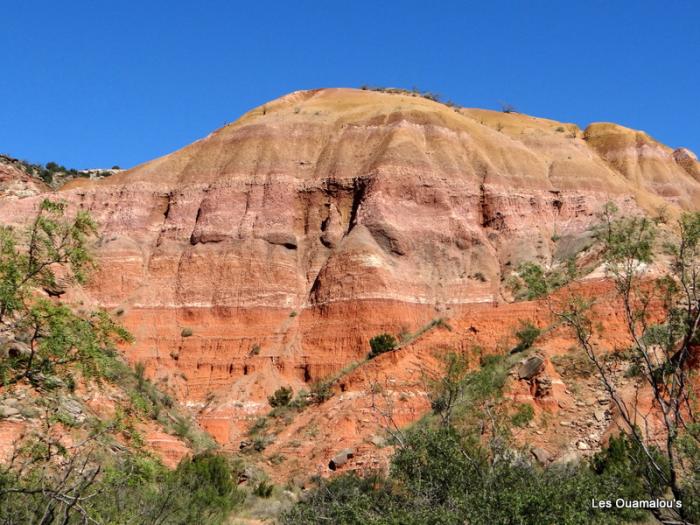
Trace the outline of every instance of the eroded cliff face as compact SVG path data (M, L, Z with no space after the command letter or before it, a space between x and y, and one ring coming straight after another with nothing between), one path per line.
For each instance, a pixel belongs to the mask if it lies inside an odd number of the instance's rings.
M522 261L536 261L546 266L562 254L562 241L576 241L591 224L603 204L613 200L623 212L669 213L700 208L699 164L690 151L669 149L642 133L610 124L593 124L584 133L574 125L516 114L453 108L417 97L346 89L295 92L254 110L237 121L172 154L99 181L72 181L55 195L90 211L101 227L98 274L83 299L120 312L138 342L125 351L132 361L144 361L151 376L177 391L220 442L236 446L253 415L267 409L266 396L282 384L301 389L367 355L367 339L383 331L416 330L438 316L453 318L458 329L443 341L440 335L416 345L403 357L385 358L375 366L408 394L403 421L415 420L428 406L421 383L421 367L432 367L425 344L465 347L468 336L479 334L480 343L496 345L533 306L504 305L504 280ZM367 381L356 380L355 395L351 385L319 416L327 449L335 447L334 430L358 443L372 435L377 425L359 405ZM0 197L0 223L20 223L30 216L41 196Z

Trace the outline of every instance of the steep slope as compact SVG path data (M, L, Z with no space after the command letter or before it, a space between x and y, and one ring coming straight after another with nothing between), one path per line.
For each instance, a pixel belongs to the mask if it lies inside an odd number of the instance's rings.
M145 362L149 376L180 394L219 441L236 447L254 415L267 410L266 396L283 384L302 389L366 355L368 338L384 331L416 330L440 315L458 319L459 330L443 344L464 347L469 328L488 334L491 343L508 336L525 309L504 305L504 278L524 260L549 265L560 245L552 239L577 239L594 220L602 205L611 199L625 212L669 213L700 208L699 164L690 152L666 148L643 133L608 124L592 124L584 133L574 125L521 115L453 108L419 97L348 89L328 89L293 93L251 111L233 123L172 154L99 181L75 180L61 189L58 196L90 211L101 226L100 274L85 300L124 311L124 320L138 342L126 351L131 360ZM0 201L0 223L19 223L30 215L40 196ZM403 360L389 366L383 372L415 385L421 373L402 374ZM404 420L416 419L427 406L419 394ZM358 426L347 434L362 440L375 431ZM353 403L346 403L342 417L360 418L352 413ZM422 343L417 344L414 357L420 364ZM339 420L329 419L326 427L330 433Z

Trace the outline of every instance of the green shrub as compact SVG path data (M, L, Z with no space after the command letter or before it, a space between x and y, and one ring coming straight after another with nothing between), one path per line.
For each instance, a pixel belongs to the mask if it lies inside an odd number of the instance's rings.
M290 404L291 407L295 408L300 410L304 408L309 404L311 395L309 391L303 389L298 391L296 396Z
M331 383L326 381L319 381L314 383L311 387L310 397L314 402L319 404L324 402L329 399L333 396L333 392Z
M371 350L368 356L369 360L383 353L391 351L395 349L397 345L397 340L392 334L384 333L371 338L369 342Z
M139 525L149 523L220 525L227 520L232 510L243 502L244 493L236 487L231 467L225 458L211 454L200 455L183 460L173 472L165 468L158 462L145 455L127 454L128 455L100 459L97 478L90 475L97 464L89 462L90 457L78 458L83 461L88 460L87 475L81 475L81 470L67 468L48 474L45 467L38 465L20 478L11 470L0 465L0 523L91 523ZM71 499L52 497L60 492L81 497L79 510L71 503Z
M274 485L269 483L263 480L256 484L253 490L253 494L261 498L267 499L271 496L274 489Z
M292 400L293 396L293 391L291 387L281 387L276 390L272 396L268 396L268 401L271 407L285 407L289 405Z
M515 332L515 336L518 341L517 345L511 350L511 353L516 353L524 351L530 348L541 334L542 333L540 329L529 321L520 321L520 328Z
M523 427L533 420L534 416L534 410L532 406L528 404L521 404L518 408L515 414L511 417L511 421L514 426L519 427Z
M544 270L537 264L528 262L521 265L518 270L518 273L524 284L525 288L523 291L524 297L528 300L530 300L542 297L548 293L549 289Z
M193 335L193 331L191 328L187 327L181 330L181 336L184 337L189 337Z
M589 467L585 462L580 465L542 469L518 457L501 451L498 462L493 460L493 453L472 442L465 440L452 428L420 426L407 434L405 444L398 448L392 462L389 476L370 474L363 478L353 474L347 474L329 481L321 481L319 487L282 517L281 522L287 525L338 523L358 525L368 523L387 525L412 524L439 524L460 525L465 523L482 524L561 525L616 524L645 517L645 512L631 509L591 509L591 499L613 500L618 497L643 500L643 492L627 465L618 465L617 470L608 468L599 473Z

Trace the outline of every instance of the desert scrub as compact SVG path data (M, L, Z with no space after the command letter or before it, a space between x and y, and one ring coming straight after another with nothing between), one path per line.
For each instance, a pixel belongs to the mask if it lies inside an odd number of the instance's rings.
M291 387L287 387L283 386L276 390L272 396L268 396L268 402L272 408L279 407L285 407L289 405L292 400L293 396L293 391Z
M520 404L517 409L515 413L511 417L511 423L516 427L522 427L526 426L529 422L533 420L534 416L534 410L532 406L528 404Z
M374 358L384 353L394 350L398 344L396 339L392 334L384 333L374 337L369 341L370 349L371 349L368 355L368 359Z
M516 346L511 351L511 353L519 353L531 348L534 343L540 336L542 332L540 329L529 321L523 321L521 320L518 328L514 334L518 342Z

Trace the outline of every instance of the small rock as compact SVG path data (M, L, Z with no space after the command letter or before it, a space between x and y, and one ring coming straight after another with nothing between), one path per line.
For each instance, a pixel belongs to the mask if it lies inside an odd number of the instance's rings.
M10 406L4 405L0 405L0 418L5 418L18 415L20 414L20 411L16 408Z
M544 361L542 357L534 355L530 357L524 361L523 361L518 370L518 375L520 379L529 380L540 372L544 367Z
M5 357L16 358L27 357L31 355L32 351L29 345L23 342L19 341L10 341L3 344L0 348L0 357Z
M386 441L383 437L374 435L370 438L370 442L377 447L380 448L384 447L386 443Z
M536 447L531 450L531 452L540 465L546 465L550 461L552 456L548 451L540 447Z
M559 424L562 426L567 427L569 427L573 424L569 421L562 420Z
M594 412L594 416L597 421L601 422L605 420L606 419L606 415L605 411L601 410L595 410Z
M344 449L337 454L330 460L329 465L330 470L335 470L340 467L347 463L354 455L354 449Z
M71 399L64 399L61 404L64 409L70 414L74 416L82 415L83 411L82 407L79 402Z
M590 448L590 446L584 441L582 440L577 442L577 449L580 450L589 450Z
M563 464L578 463L582 457L576 451L571 451L561 456L555 460L554 464Z

